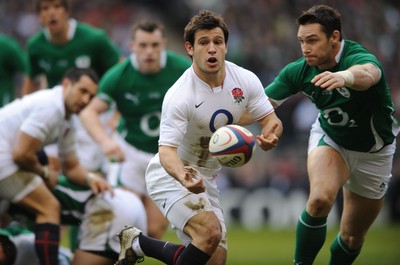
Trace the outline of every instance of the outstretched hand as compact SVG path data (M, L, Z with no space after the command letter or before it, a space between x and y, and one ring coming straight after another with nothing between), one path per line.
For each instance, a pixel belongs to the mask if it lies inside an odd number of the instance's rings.
M311 81L315 86L319 87L324 90L332 90L338 88L344 87L346 82L342 75L339 74L334 72L332 72L326 71L322 73L315 76Z
M95 174L96 173L89 172L85 180L86 180L86 184L90 187L94 194L96 194L100 193L104 195L107 191L109 191L112 197L114 194L114 192L112 188L106 179L102 178L102 177Z
M200 172L194 168L189 166L184 166L185 171L185 175L183 179L182 181L181 179L181 184L185 187L191 192L197 194L201 193L205 191L205 186L204 186L202 178L200 176Z
M263 130L262 134L258 135L257 135L256 139L259 146L265 151L267 151L271 149L276 147L278 143L279 139L276 133L277 130L279 126L276 122L274 125L264 130Z

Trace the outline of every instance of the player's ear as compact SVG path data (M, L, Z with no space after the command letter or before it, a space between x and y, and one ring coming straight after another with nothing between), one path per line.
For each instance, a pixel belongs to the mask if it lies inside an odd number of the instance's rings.
M193 47L191 43L187 41L185 43L185 48L187 52L190 56L193 56Z
M341 32L337 30L334 30L331 36L331 40L335 42L340 42L341 34Z
M67 78L63 78L62 83L61 84L63 88L68 88L71 84L71 80Z

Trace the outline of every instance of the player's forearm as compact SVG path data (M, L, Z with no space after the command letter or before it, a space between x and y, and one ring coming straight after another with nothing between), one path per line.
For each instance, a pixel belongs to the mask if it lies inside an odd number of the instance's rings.
M13 159L15 163L16 163L20 170L31 172L43 177L47 174L46 170L39 162L36 156L32 154L22 154L14 153L13 155Z
M98 113L97 113L93 110L86 107L80 114L79 116L82 122L82 123L88 132L93 138L99 144L107 140L109 140L109 136L104 129L100 122L99 115Z
M78 160L76 159L68 159L68 160L62 162L62 169L66 177L73 182L79 185L83 186L87 186L86 183L85 178L88 174L88 172L84 167L80 165Z
M262 128L262 131L265 132L269 132L274 133L279 139L282 135L283 131L283 126L281 121L277 116L275 112L272 112L261 120L259 120L259 123ZM274 128L273 130L271 129Z
M377 83L378 83L381 77L381 70L376 66L372 64L365 64L363 65L356 65L351 67L345 71L340 72L345 75L344 76L346 83L351 83L346 85L354 90L363 91L368 89Z
M183 163L177 154L177 148L168 146L160 146L159 149L160 162L169 175L170 175L180 182L182 183L182 180L179 178L183 178L185 173L184 171L184 167Z

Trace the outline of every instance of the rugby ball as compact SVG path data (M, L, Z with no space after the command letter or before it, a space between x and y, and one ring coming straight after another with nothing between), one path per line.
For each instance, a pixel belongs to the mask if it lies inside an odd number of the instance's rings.
M212 156L216 158L221 165L228 167L233 167L233 168L242 166L248 162L251 158L256 148L256 140L252 133L247 129L241 126L237 125L227 125L222 127L221 127L214 132L210 140L209 145L209 150Z

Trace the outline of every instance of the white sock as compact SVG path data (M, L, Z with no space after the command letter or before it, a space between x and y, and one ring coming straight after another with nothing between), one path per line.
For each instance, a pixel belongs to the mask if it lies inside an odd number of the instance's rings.
M132 248L134 252L135 252L137 256L141 256L141 257L145 256L145 255L142 250L139 243L139 237L136 237L132 242Z

